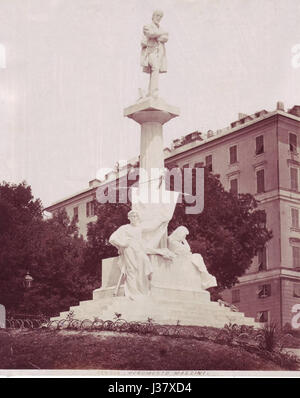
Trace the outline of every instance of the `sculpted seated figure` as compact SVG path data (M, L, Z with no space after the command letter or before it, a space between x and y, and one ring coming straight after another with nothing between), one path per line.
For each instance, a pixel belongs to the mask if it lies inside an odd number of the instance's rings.
M112 234L109 240L110 243L117 248L120 256L121 278L123 274L125 280L124 285L125 296L133 300L137 299L140 296L149 295L150 291L150 282L153 269L150 258L150 255L159 255L166 259L174 258L174 254L170 252L167 248L161 248L152 247L143 237L143 232L154 230L158 228L165 223L167 224L167 220L154 221L151 225L149 224L141 223L138 213L132 210L128 214L128 216L130 223L122 226Z
M192 253L186 238L189 233L188 229L183 226L179 226L168 238L168 249L177 256L172 261L171 272L177 274L177 287L186 288L193 290L207 289L211 287L217 286L216 278L210 274L208 272L201 254L196 253Z

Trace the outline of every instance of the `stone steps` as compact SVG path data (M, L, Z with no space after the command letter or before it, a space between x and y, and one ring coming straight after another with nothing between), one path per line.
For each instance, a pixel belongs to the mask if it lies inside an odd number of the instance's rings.
M226 324L233 323L244 325L258 326L252 318L245 317L243 313L230 311L230 308L221 306L216 302L207 301L207 298L203 298L203 302L173 300L157 297L146 297L138 301L132 301L122 296L113 297L104 292L108 295L100 299L83 301L77 306L71 306L69 310L74 312L73 317L80 320L88 319L92 321L97 317L103 320L115 320L115 313L121 313L121 318L130 321L134 321L147 322L147 318L152 318L154 323L175 325L179 321L181 325L192 325L222 327ZM70 311L64 311L57 317L51 320L66 319Z

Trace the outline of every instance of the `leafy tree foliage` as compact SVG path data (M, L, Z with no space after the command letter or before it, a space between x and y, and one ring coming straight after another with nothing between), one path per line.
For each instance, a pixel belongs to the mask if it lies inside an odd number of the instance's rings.
M89 223L88 227L87 238L88 238L87 247L85 254L85 269L92 275L97 274L98 266L103 259L119 255L117 249L108 242L110 235L121 225L128 223L127 213L130 209L130 206L126 204L101 204L97 203L96 206L97 221L93 223Z
M11 185L3 182L0 186L0 282L0 302L8 307L15 307L22 301L23 297L22 284L24 276L35 255L36 236L42 223L42 210L40 201L33 199L30 188L24 183L17 185Z
M205 169L204 209L202 213L197 215L185 213L186 203L178 203L173 217L169 225L169 234L180 225L186 226L189 230L188 240L193 252L201 253L210 273L216 276L218 283L218 289L212 289L216 298L220 290L231 287L237 282L237 278L245 273L258 249L263 247L272 236L271 232L266 227L265 222L266 216L264 211L257 208L258 204L253 196L249 194L241 194L237 196L224 190L218 176L212 174ZM130 206L123 204L108 204L97 205L98 222L89 225L88 232L88 252L91 266L105 258L117 255L117 250L108 243L108 238L119 226L128 223L127 214Z
M65 212L60 212L50 219L43 219L41 202L33 198L30 187L23 183L18 185L2 183L0 188L0 303L4 304L8 310L25 313L41 313L51 315L68 309L70 305L77 305L79 300L91 298L90 293L97 285L94 278L86 273L83 268L86 243L78 234L76 225L74 221L70 222ZM24 285L24 277L28 269L34 280L32 287L27 290Z
M225 191L218 177L205 169L204 204L204 211L197 215L185 214L185 203L178 204L175 211L174 216L169 225L171 231L181 225L185 225L189 230L188 238L193 252L197 252L202 254L208 269L211 274L215 275L218 282L218 290L232 287L237 281L238 277L243 275L250 266L253 258L256 254L258 249L263 248L268 240L272 238L272 233L266 227L266 215L264 210L259 210L257 200L250 194L243 194L235 195L229 192Z

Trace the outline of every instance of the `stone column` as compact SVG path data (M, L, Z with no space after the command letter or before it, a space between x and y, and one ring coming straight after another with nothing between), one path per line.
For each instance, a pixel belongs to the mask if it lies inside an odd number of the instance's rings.
M124 110L124 115L139 123L141 127L140 152L140 168L139 189L132 189L132 208L138 211L140 216L141 222L148 225L152 223L161 220L171 219L173 214L178 196L177 192L170 192L165 190L165 183L162 177L164 174L163 129L163 125L174 117L179 116L179 109L169 105L160 99L148 98L142 102L134 104ZM166 247L167 227L165 223L165 229L163 233L159 229L156 233L150 233L148 237L148 241L154 241L156 237L160 237L159 247ZM147 233L144 238L147 239Z
M140 103L137 103L129 107L124 110L124 115L132 119L141 125L140 154L140 168L145 170L150 179L152 169L159 170L157 169L164 170L163 137L163 125L174 117L179 116L179 109L176 107L170 106L160 99L150 98ZM146 182L142 180L141 182Z

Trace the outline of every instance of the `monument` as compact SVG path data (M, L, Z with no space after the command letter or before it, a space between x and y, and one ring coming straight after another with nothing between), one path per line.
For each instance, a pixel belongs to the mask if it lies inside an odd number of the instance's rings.
M230 322L240 324L255 325L254 319L245 317L242 313L232 311L227 307L221 307L218 302L210 302L210 294L207 289L217 285L216 278L208 273L201 254L192 252L187 241L188 230L185 226L178 227L168 238L167 233L168 222L172 219L179 193L167 191L164 178L163 125L179 115L179 108L169 104L159 96L159 74L167 71L165 46L168 40L168 34L159 26L163 15L162 11L156 9L152 16L152 23L143 27L142 31L143 35L141 45L141 62L142 70L149 74L148 94L140 96L136 103L124 109L124 115L140 125L140 153L139 186L132 190L132 209L128 214L129 223L118 228L111 236L108 241L118 249L119 257L102 260L102 287L93 291L93 300L83 301L79 306L71 307L76 319L94 319L113 320L116 313L128 321L147 321L148 317L158 323L167 324L197 325L221 327ZM65 318L68 312L63 312L56 319Z

